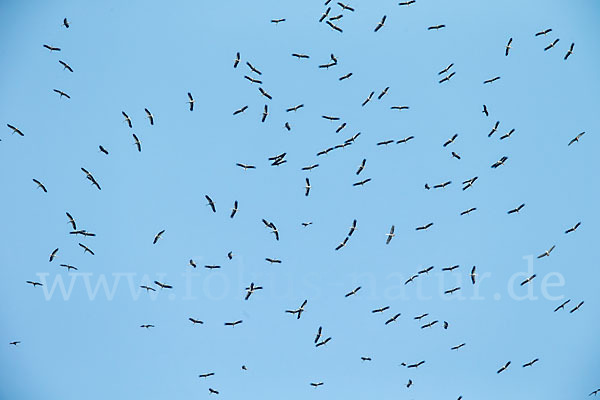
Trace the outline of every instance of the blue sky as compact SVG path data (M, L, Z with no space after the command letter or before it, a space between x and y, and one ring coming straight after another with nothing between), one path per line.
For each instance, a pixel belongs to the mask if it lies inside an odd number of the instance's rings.
M583 398L600 386L597 305L595 239L600 235L595 166L599 53L598 5L592 1L425 1L401 8L397 1L352 1L355 12L343 11L333 0L330 16L341 14L342 34L317 21L326 7L320 2L90 2L2 2L0 17L2 37L0 111L2 123L16 126L26 135L0 134L0 176L3 188L1 249L0 321L0 398L75 399L194 397L209 396L208 387L218 390L220 399L252 395L270 399L340 398L425 399ZM79 228L98 234L93 239L71 236L65 212L74 215ZM316 157L317 152L342 142L361 131L353 145ZM272 100L265 99L243 75L261 79ZM174 287L147 293L138 287L158 280ZM355 218L359 227L342 250L335 251ZM440 85L438 73L452 62L456 76ZM316 349L313 341L319 325L331 342ZM299 307L305 298L309 301L300 320L283 311ZM89 184L80 168L88 169L102 186L101 192ZM287 163L273 168L267 159L285 151ZM265 288L244 301L245 288L252 282ZM260 219L274 222L281 234L278 242ZM377 142L415 136L409 143L376 146ZM408 277L431 265L436 268L405 286ZM472 286L468 272L476 264L480 283ZM478 176L472 188L462 192L460 182ZM339 63L326 70L317 67L328 62L333 52ZM399 365L423 360L427 362L416 370ZM187 91L196 99L194 112L187 108ZM509 157L504 167L490 168L502 155ZM576 51L566 62L562 59L572 41ZM392 224L396 235L388 246L384 240ZM256 170L242 171L235 163L255 164ZM206 205L205 194L216 202L217 214ZM235 199L240 202L237 216L228 218ZM571 298L566 310L553 313L554 307ZM423 189L447 181L453 181L446 189ZM154 127L145 118L144 107L154 113ZM310 177L311 193L304 197L304 178ZM260 77L248 70L247 60L263 72ZM518 284L534 272L537 277L526 287ZM121 110L132 118L133 130L123 122ZM522 203L527 204L518 215L505 213ZM141 139L142 153L135 150L133 132ZM357 177L354 173L364 157L367 168ZM77 266L78 271L68 275L61 263ZM264 104L270 106L266 123L260 122ZM78 243L89 245L96 255L84 254ZM360 188L351 184L366 177L373 180ZM385 26L375 34L373 28L387 14ZM35 187L34 177L45 184L48 194ZM505 58L504 45L513 37L511 53ZM581 131L587 132L578 143L566 146ZM26 285L27 279L46 283L42 288ZM536 357L541 360L529 369L520 366ZM578 221L583 222L575 233L563 234ZM535 258L555 244L551 257ZM542 50L557 37L561 39L553 50ZM512 365L500 375L495 372L510 359ZM435 224L425 232L414 229L431 221ZM72 99L60 98L52 89L64 90ZM300 169L316 162L320 166L309 173ZM48 255L58 246L58 257L49 264ZM383 324L396 313L402 313L395 324ZM487 136L496 121L501 121L497 134ZM554 29L546 36L533 36L545 27ZM305 106L293 114L284 111L300 103ZM376 96L364 107L360 106L372 90ZM242 60L235 70L232 63L238 50ZM443 292L458 285L462 289L452 296ZM502 79L487 86L482 82L497 75ZM478 209L466 217L458 214L472 206ZM426 28L437 23L447 26L437 32ZM67 62L75 72L64 71L58 60ZM163 237L153 246L154 234L165 229ZM409 110L391 111L393 105L409 105ZM461 265L455 272L442 272L442 267ZM291 53L307 53L311 58L298 60ZM247 104L247 111L235 117L232 112ZM456 133L456 141L445 148L441 145ZM321 115L339 116L341 121L329 122ZM568 313L579 301L586 301L579 311ZM233 328L223 325L236 319L244 322ZM514 134L504 141L498 137L514 128ZM60 25L65 16L72 23L68 30ZM375 98L387 86L390 90L380 101ZM370 310L389 305L381 316ZM51 54L42 44L62 48ZM419 326L439 319L430 330ZM355 297L343 295L361 285ZM197 375L210 372L216 375L203 380ZM265 257L283 260L270 266ZM189 316L205 322L192 326ZM412 317L427 313L421 324ZM276 27L270 19L287 19ZM209 271L204 264L223 268Z

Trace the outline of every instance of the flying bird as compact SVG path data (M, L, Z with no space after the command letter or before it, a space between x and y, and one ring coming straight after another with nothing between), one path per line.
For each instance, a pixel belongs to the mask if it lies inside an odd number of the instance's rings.
M146 108L145 107L146 118L148 118L150 122L151 125L154 125L154 117L152 113Z
M565 233L566 234L573 232L575 232L577 229L581 224L581 222L577 222L574 226L566 230Z
M511 363L511 361L508 361L507 363L500 368L497 372L497 374L499 374L507 369Z
M236 53L236 58L234 59L234 63L233 67L236 68L237 68L238 65L241 60L241 57L239 52Z
M205 197L208 202L208 204L206 205L210 206L213 212L216 213L216 209L215 204L211 198L207 195L205 195Z
M565 301L560 305L554 309L554 312L556 312L561 309L565 309L563 308L572 300L570 299L569 299Z
M236 199L234 202L234 206L231 210L230 218L234 218L234 217L238 210L238 202Z
M64 67L63 70L66 69L71 72L73 72L73 70L68 64L61 60L59 60L59 63Z
M564 60L566 61L569 57L569 56L573 54L574 44L575 43L571 43L570 47L566 54L565 53Z
M170 285L163 283L160 282L155 280L154 283L162 289L171 289L174 288Z
M381 20L377 25L374 30L374 32L376 32L384 26L387 17L388 16L384 15Z
M530 283L536 276L536 274L533 274L533 275L529 277L522 282L521 281L520 286L524 286L526 284Z
M500 79L500 76L496 76L496 77L489 79L486 80L482 83L487 84L492 83Z
M309 178L305 178L306 183L305 184L305 196L308 196L310 191L311 187L310 183Z
M139 152L141 152L141 142L137 136L138 135L133 134L132 135L134 139L134 146L135 144Z
M544 36L548 34L548 33L552 31L552 29L546 29L541 31L540 31L535 34L536 38L538 36L544 35Z
M524 369L526 367L530 367L534 365L535 363L539 361L539 360L540 359L536 358L532 360L531 361L524 364L523 365Z
M386 245L390 243L392 239L395 235L394 233L395 229L395 227L393 224L390 229L389 233L386 234L387 239L386 240Z
M443 147L447 147L450 144L454 142L458 135L459 134L455 134L443 144Z
M59 250L59 248L56 248L56 249L51 252L53 253L51 253L49 258L49 262L52 262L56 256Z
M51 45L44 44L43 47L44 47L49 50L51 51L49 52L56 51L61 51L61 49L57 47L49 46Z
M47 193L47 189L46 188L40 181L36 179L32 179L34 183L36 183L38 188L40 188L46 193Z
M447 25L441 24L439 25L430 26L426 29L431 30L438 30L443 28Z
M204 322L200 320L192 318L191 316L189 319L188 317L189 321L191 321L194 325L197 324L204 324ZM205 376L212 376L209 374L207 375Z
M580 309L580 308L584 303L584 301L581 301L578 305L569 311L569 313L572 313Z
M162 235L165 231L166 230L162 230L156 234L153 241L153 244L156 244L158 241L162 236Z
M560 39L558 38L554 40L554 41L544 48L544 51L546 51L554 47L558 43Z
M483 105L483 109L482 113L483 113L487 116L485 117L489 116L489 113L486 105L484 103Z
M25 136L24 135L21 130L10 124L7 124L7 128L8 127L14 132L12 132L13 134L16 133L21 136Z
M306 311L304 309L305 305L306 307L307 301L308 300L304 300L304 301L300 307L294 310L287 310L285 311L286 313L297 314L297 319L300 319L302 312Z
M38 282L32 281L26 281L27 284L31 284L34 287L39 286L43 286L43 284Z
M577 142L579 142L579 140L585 133L586 132L582 132L580 133L568 143L568 147L569 146L574 143Z
M425 230L432 226L433 224L433 222L431 222L425 225L421 226L420 226L416 228L417 231L421 230Z
M96 254L90 249L90 248L85 245L81 243L79 243L79 246L83 248L84 250L84 254L86 253L90 253L92 256Z
M521 210L525 205L525 203L523 203L517 207L512 209L508 211L507 210L507 214L519 213Z
M476 270L476 266L473 266L469 276L470 276L473 286L476 282L476 276L477 278Z
M556 246L554 244L552 247L543 253L536 257L539 259L545 257L549 257L551 252L553 251Z
M189 104L189 107L190 111L193 111L195 100L193 98L191 93L189 91L187 94L189 99L187 103Z
M490 166L492 167L490 168L494 168L494 169L500 166L504 165L505 161L509 158L505 156L504 156L499 160Z
M505 47L505 56L508 56L509 54L510 49L512 48L511 46L513 39L512 37L511 37L508 42L506 46Z
M72 98L66 93L62 91L57 89L54 89L52 90L60 95L59 97L62 98L63 96L67 98L68 99Z
M122 115L123 115L125 119L124 122L127 122L129 127L132 128L132 122L129 116L123 111L122 110Z
M356 294L361 288L361 286L359 286L357 287L351 291L346 294L345 293L345 297L348 297Z

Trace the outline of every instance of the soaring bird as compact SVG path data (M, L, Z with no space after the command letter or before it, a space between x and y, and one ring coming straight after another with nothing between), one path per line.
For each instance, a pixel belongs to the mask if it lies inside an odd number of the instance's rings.
M259 87L258 89L261 94L262 95L270 100L272 100L272 96L264 90L263 91L262 87Z
M356 175L358 175L364 170L366 163L366 159L363 159L356 172Z
M391 323L396 321L401 315L401 313L398 313L396 314L385 322L385 325L387 325Z
M453 265L455 266L447 267L442 268L442 271L448 271L450 272L454 270L459 268L459 265Z
M25 136L24 135L21 130L10 124L7 124L7 126L14 132L12 132L13 134L16 133L21 136Z
M189 107L190 111L193 111L195 100L193 98L191 93L189 91L187 94L189 99L187 103L189 104Z
M90 249L90 248L85 245L81 243L79 243L79 246L83 248L84 250L84 255L86 252L91 254L92 256L96 254Z
M544 51L546 51L554 47L558 43L560 39L558 38L554 40L554 41L544 48Z
M214 201L207 195L205 195L206 200L208 201L207 205L210 206L213 212L216 213L216 209Z
M216 374L213 372L209 373L200 374L199 377L202 378L206 378L212 376L213 376Z
M261 122L263 122L264 123L268 115L269 115L268 111L268 107L265 103L264 108L264 110L262 114L262 117Z
M148 118L150 122L151 125L154 125L154 117L152 113L146 108L145 107L146 118Z
M44 44L43 47L44 47L49 50L51 51L49 52L56 51L61 51L61 49L57 47L49 46L51 45Z
M255 79L249 76L245 75L244 78L250 81L251 83L262 84L262 81L257 79Z
M61 60L59 60L59 63L64 67L63 70L66 69L71 72L73 72L73 70L68 64Z
M536 274L533 274L533 275L529 277L523 281L521 282L520 286L524 286L526 284L531 282L536 276Z
M326 10L321 16L319 20L319 22L321 22L328 16L330 11L331 11L331 7L328 7Z
M230 218L234 218L234 217L238 210L238 202L236 199L234 202L234 206L231 210Z
M573 54L574 44L575 43L571 43L569 50L567 52L564 57L564 60L566 60L570 57L569 56Z
M427 223L426 225L420 226L416 228L417 231L421 230L425 230L432 226L433 224L433 222L429 222L431 223Z
M543 253L538 256L537 258L539 259L545 257L549 257L551 252L553 251L556 246L554 244L552 247Z
M243 108L238 109L233 112L233 115L236 115L244 112L248 107L247 105L245 106L241 107Z
M443 147L447 147L450 144L454 142L458 135L459 134L455 134L443 144Z
M578 305L569 311L569 313L572 313L580 309L580 308L584 303L584 301L581 301Z
M515 131L514 127L513 129L512 129L508 132L500 137L500 140L504 140L505 139L510 138L510 137Z
M489 113L486 105L484 104L483 103L483 108L482 113L483 113L487 116L485 117L489 116Z
M476 266L473 266L471 272L470 271L470 276L473 286L476 282L476 276L477 278L476 270Z
M253 282L252 281L248 288L247 286L245 289L247 293L246 292L245 300L248 300L250 297L255 291L263 289L263 287L259 286L255 286Z
M411 135L411 136L406 137L397 141L396 144L399 144L406 143L411 140L414 139L414 136Z
M476 210L476 207L472 207L468 209L461 212L460 214L461 216L470 214L472 212Z
M271 23L275 23L276 25L282 22L286 21L286 19L285 18L282 18L278 19L273 19L272 18Z
M153 244L156 244L158 241L162 236L162 235L165 231L166 230L162 230L156 234L153 241Z
M509 158L505 156L504 156L499 160L490 166L492 167L490 168L494 168L494 169L500 166L504 165L505 161Z
M155 289L146 285L141 285L140 288L142 288L146 290L147 292L152 291L156 291Z
M405 106L399 105L401 106L391 106L390 109L397 110L399 111L406 110L410 108L409 106Z
M343 3L339 2L337 4L343 9L341 10L346 10L354 12L355 10L355 9Z
M14 342L10 342L9 345L13 345L16 346L22 342L20 341L12 341Z
M387 17L388 16L384 15L381 20L377 25L374 30L374 32L376 32L384 26Z
M563 308L572 300L570 299L569 299L565 301L560 305L554 309L554 312L556 312L561 309L565 309Z
M134 146L135 144L139 152L141 152L141 142L137 136L138 135L133 134L132 135L134 139Z
M68 271L73 270L77 270L79 269L71 265L65 264L60 264L60 266L66 268L67 270Z
M420 362L412 364L405 366L408 368L417 368L426 362L424 361L420 361Z
M535 35L536 37L539 36L544 35L544 36L551 32L553 30L549 28L550 29L545 29L536 33Z
M382 90L382 92L377 96L378 100L381 100L383 96L385 96L387 93L390 87L389 86Z
M241 60L240 52L237 52L236 55L236 59L235 57L233 67L236 68L237 68L238 65Z
M500 122L498 121L497 121L491 131L488 135L488 137L491 137L497 130Z
M342 81L351 77L354 74L351 72L349 73L348 73L344 75L339 78L339 81Z
M513 39L512 37L511 37L508 42L506 46L505 47L505 56L508 56L509 54L510 49L512 48L511 46Z
M109 153L102 145L99 145L99 151L105 154L106 155L110 154Z
M316 388L324 384L323 382L312 382L314 383L310 383L310 385Z
M57 249L53 250L49 257L49 262L52 262L56 256L59 250L59 248L55 248Z
M351 291L345 294L345 297L348 297L356 294L361 288L361 286L359 286L357 287Z
M386 240L386 244L389 244L394 236L395 236L394 231L395 231L395 227L393 224L390 229L389 233L386 234L387 239Z
M304 104L300 104L293 107L289 107L291 108L286 109L286 112L290 112L294 111L295 112L301 108L305 107L304 106Z
M43 284L38 282L32 281L26 281L27 284L31 284L34 287L39 286L43 286Z
M539 359L537 358L534 359L524 364L523 365L524 368L527 367L533 366L535 363L539 361Z
M204 324L204 322L200 320L192 318L191 316L189 319L188 317L189 321L191 321L194 325L197 324ZM211 375L206 375L209 376Z
M389 306L385 306L377 309L372 310L372 313L381 313L389 309L391 307Z
M249 169L255 169L257 168L253 165L250 165L242 163L236 163L236 166L243 168L245 171Z
M367 183L371 181L372 180L371 178L367 178L367 179L354 183L353 182L353 186L362 186Z
M460 287L455 287L455 288L447 290L443 293L447 294L452 294L457 291L461 289Z
M426 29L431 30L438 30L443 28L447 25L441 24L438 25L430 26Z
M70 23L67 19L66 16L63 20L63 22L62 26L63 26L68 29L70 27Z
M209 394L216 394L218 395L219 393L220 392L212 388L208 388L209 392Z
M363 102L362 104L363 108L368 102L370 102L375 92L373 91L372 91Z
M170 285L163 283L160 282L155 280L154 283L162 289L171 289L174 288Z
M444 183L434 185L434 189L443 188L444 188L452 183L452 181L445 181L447 182L442 182Z
M66 93L62 91L57 89L54 89L52 90L60 95L59 97L62 98L63 96L67 98L68 99L72 98Z
M525 206L525 203L523 203L519 205L519 206L508 211L507 210L507 214L518 213L522 210L521 209Z
M132 128L132 122L129 116L123 111L122 110L122 115L123 115L125 119L124 122L127 122L130 128Z
M46 188L40 181L36 179L32 179L34 183L36 183L38 188L40 188L46 193L47 193L47 189Z
M454 63L452 63L450 64L442 70L438 72L438 75L441 75L447 73L454 65Z
M452 347L451 346L451 350L458 350L466 345L466 343L462 343L456 346Z
M497 372L498 374L504 371L508 368L511 363L511 361L508 361L507 363L500 368Z
M487 84L492 83L500 79L500 76L496 76L496 77L489 79L486 80L482 83Z
M194 268L198 267L197 266L196 262L192 259L189 260L189 265L193 267Z
M586 132L582 132L580 133L568 143L568 147L569 146L574 143L577 142L579 142L579 140L585 133Z
M399 3L400 6L410 6L410 5L415 3L417 1L415 0L410 0L408 1L404 1Z
M305 196L308 196L310 191L311 187L310 183L309 178L305 178Z
M566 234L573 232L575 232L577 229L581 224L581 222L577 222L574 226L566 230L565 233Z
M147 329L156 327L154 325L150 324L144 324L139 326L142 328L146 328Z
M473 185L473 183L479 178L476 176L472 178L462 182L463 185L465 185L462 189L463 191L467 189Z

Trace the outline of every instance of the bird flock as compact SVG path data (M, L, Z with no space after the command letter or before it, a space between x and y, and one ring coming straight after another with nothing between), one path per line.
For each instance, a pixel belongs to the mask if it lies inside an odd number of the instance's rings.
M265 84L269 78L248 56L232 48L233 59L230 65L239 74L241 85L246 81L257 88L256 95L260 105L245 104L231 112L233 118L239 118L250 110L255 109L257 125L267 123L272 114L293 115L305 112L305 103L282 107L275 103L275 92L271 93ZM307 174L317 174L325 157L332 152L363 146L375 147L401 145L408 146L419 139L417 135L409 135L403 138L372 141L359 132L348 135L337 144L318 151L300 170ZM399 305L385 304L371 310L369 314L382 315L381 326L389 326L407 318L419 324L420 330L451 329L452 324L443 318L424 313L414 316L406 316ZM146 122L132 118L139 110L124 110L114 117L114 127L131 131L131 144L139 153L143 152L142 139L132 130L143 122L151 127L160 124L161 113L154 114L149 108L141 105ZM322 14L313 18L320 24L324 24L337 34L345 34L344 21L349 14L360 15L360 9L350 4L326 0ZM423 233L437 228L436 221L426 220L417 226L405 227L396 223L389 225L389 230L381 232L381 242L390 246L408 231ZM93 257L95 253L90 242L97 234L82 228L80 222L69 211L65 211L66 221L70 227L69 235L83 238L77 243L82 253ZM239 212L244 212L244 198L234 199L227 206L214 200L221 198L217 193L206 193L204 197L207 213L222 213L224 209L232 221ZM343 252L346 246L362 246L354 234L361 224L354 218L348 227L340 227L341 237L334 243L321 243L334 253ZM356 170L339 172L355 178L351 185L354 190L368 190L371 182L378 178L369 175L369 162L362 156ZM281 312L291 319L299 320L314 307L318 307L318 301L304 298L293 304L281 304ZM550 27L530 33L535 40L550 39L538 45L545 52L559 51L562 43ZM260 282L248 282L239 289L241 302L249 302L272 289ZM481 267L471 265L465 270L459 264L439 268L443 274L464 274L472 285L477 285ZM496 374L506 374L518 364L521 368L536 368L539 357L517 360L498 360ZM261 215L255 215L256 224L263 226L276 243L284 239L286 232L278 228L279 224ZM318 349L335 342L324 323L314 327L314 338L306 338ZM549 308L555 313L567 311L571 315L584 307L584 299L567 299ZM390 95L395 90L392 83L387 87L369 92L360 105L365 107ZM439 146L443 149L451 149L449 156L458 163L464 156L454 147L461 138L458 133L454 133ZM457 73L455 63L450 63L433 78L441 85L452 85L452 79ZM155 280L151 284L139 285L146 293L181 289L171 282ZM334 132L340 135L348 131L348 124L341 116L324 114L319 117L336 125ZM111 183L94 174L84 167L79 167L87 180L98 191ZM490 161L485 168L494 170L511 167L510 147L507 154ZM246 160L232 160L231 164L245 173L259 172L264 167ZM295 152L291 149L269 157L266 161L272 167L280 167L288 162L288 157ZM438 267L426 266L415 271L403 285L410 285L426 277ZM338 69L343 63L332 53L329 58L311 67L321 70ZM470 178L459 179L461 192L474 188L480 181L481 172L474 171ZM204 263L190 258L186 268L203 268L218 273L224 266L218 263ZM421 190L430 191L445 190L455 184L453 179L437 183L424 182ZM497 134L502 141L509 140L516 131L513 127L501 136L498 132L500 121L495 121L489 133L481 133L489 138ZM163 240L169 240L169 228L165 227L146 239L155 246L160 246ZM372 34L378 34L394 21L384 14L378 21L372 21ZM189 112L200 113L193 92L181 93ZM427 360L402 361L399 365L410 371L427 368ZM244 319L232 319L218 322L223 327L234 329L242 334ZM314 190L327 191L326 187L314 187L307 175L304 179L303 194L309 198ZM509 57L522 39L509 37L503 50L505 57ZM443 23L423 27L424 34L442 34L448 27ZM22 137L29 133L15 121L5 122L13 134ZM526 203L522 202L505 212L513 218L527 212ZM52 191L53 187L44 183L37 177L31 177L35 186L43 195ZM540 248L536 259L550 258L558 245L552 243L544 250ZM362 286L358 285L339 294L343 298L360 297ZM452 296L466 288L452 285L441 290L441 296ZM67 50L45 42L43 46L50 54L68 54ZM562 62L568 62L574 55L575 44L571 43L563 51ZM449 353L469 351L466 339L449 348ZM52 90L61 101L79 101L59 88ZM327 375L318 380L303 383L319 390L327 385ZM50 264L63 259L60 248L55 248L48 253ZM205 389L209 395L226 395L227 389L208 385ZM196 316L189 316L188 323L198 327L216 322L203 320ZM411 113L409 105L396 103L388 108L394 112ZM560 235L575 235L582 225L581 221L575 222ZM310 62L311 55L292 51L289 55L301 62ZM584 132L580 132L564 145L569 148L584 140ZM61 58L57 60L65 72L76 74L77 70ZM399 8L418 7L421 0L412 0L398 3ZM161 328L154 323L144 322L139 325L143 332ZM314 221L298 221L297 229L309 231ZM357 355L356 360L365 363L376 363L372 355ZM207 382L219 372L207 371L196 375ZM472 205L458 213L461 217L476 213L478 208ZM352 72L344 72L334 78L341 82L354 78ZM492 85L502 78L499 74L483 80L482 85ZM267 255L263 260L272 265L282 264L282 259ZM520 286L531 285L538 274L533 273L521 282ZM273 18L270 23L283 28L288 18ZM494 111L482 103L481 114L488 119ZM416 377L411 377L405 384L407 390L420 383ZM96 144L103 156L110 157L110 150L102 144ZM68 272L80 270L75 266L65 263L58 264ZM25 283L35 288L44 285L35 279L28 279ZM288 133L294 130L290 122L285 122L283 127ZM240 368L246 372L253 360L247 360ZM20 340L11 340L10 346L24 346ZM62 25L63 29L70 29L71 23L65 18ZM231 260L237 255L229 251L226 259ZM589 394L596 395L600 389L596 389ZM355 317L367 319L368 314ZM484 179L494 179L487 174Z

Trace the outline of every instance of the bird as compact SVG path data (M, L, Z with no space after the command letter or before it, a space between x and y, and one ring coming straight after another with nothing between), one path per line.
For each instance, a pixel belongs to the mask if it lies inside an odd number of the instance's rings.
M212 388L208 388L209 392L209 394L216 394L218 395L219 393L220 392Z
M443 147L447 147L450 144L454 142L458 135L459 134L455 134L443 144Z
M441 75L447 73L454 65L454 63L452 63L450 64L442 70L438 72L438 75Z
M525 203L523 203L519 205L519 206L508 211L507 210L507 214L519 213L523 208L525 205Z
M361 356L361 361L372 361L371 357Z
M543 253L536 257L539 259L545 257L549 257L551 252L553 251L556 246L554 244L552 247Z
M7 128L8 127L14 132L12 132L13 134L16 133L21 136L23 137L24 135L22 131L14 126L10 124L7 124Z
M155 280L154 283L162 289L172 289L173 287L173 286L163 283L160 282Z
M388 16L384 15L381 20L377 25L374 30L374 32L376 32L380 30L384 25L387 17Z
M390 229L389 233L386 234L386 245L390 243L392 239L395 235L394 233L395 229L395 227L393 224Z
M580 308L584 303L584 301L581 301L578 305L569 311L569 313L572 313L580 309Z
M491 137L497 130L500 122L498 121L497 121L491 131L488 135L488 137Z
M473 183L479 178L476 176L472 178L462 182L463 185L465 185L462 189L463 191L467 189L473 185Z
M9 345L17 346L17 345L21 343L21 341L12 341L14 342L10 342Z
M501 367L497 372L497 374L499 374L507 369L511 363L511 361L509 361Z
M105 154L106 155L110 154L109 153L102 145L99 145L99 151Z
M292 56L297 58L300 59L309 59L310 57L309 55L300 53L292 53Z
M512 129L508 132L500 137L500 140L503 140L509 138L515 131L514 127L513 129Z
M390 109L401 111L404 110L411 108L408 106L391 106Z
M385 140L387 141L382 141L377 143L376 145L378 146L392 144L390 143L394 143L394 140Z
M389 309L391 307L389 306L383 306L385 307L378 308L371 311L373 313L381 313Z
M421 230L425 230L432 226L433 224L433 222L429 222L431 223L427 223L426 225L420 226L416 228L417 231Z
M319 22L321 22L328 16L330 11L331 11L331 7L328 7L324 13L322 15L319 20Z
M443 28L447 26L443 24L439 24L439 25L430 26L426 29L431 30L438 30Z
M565 54L564 58L565 62L569 57L569 56L573 54L574 45L576 44L572 43L571 43L570 47L566 54Z
M234 63L233 67L236 68L237 68L238 65L241 60L240 52L237 52L236 54L236 58L234 59Z
M526 284L531 282L536 276L536 274L533 274L533 275L529 277L522 282L521 281L520 286L524 286Z
M49 262L52 262L57 255L59 250L59 248L55 248L57 249L53 250L49 257Z
M85 245L81 244L83 243L78 243L80 244L78 245L84 249L84 254L86 253L90 253L92 256L96 254L90 249L90 248Z
M205 197L208 202L208 204L206 205L210 206L213 212L216 213L216 207L214 201L207 195L205 195Z
M153 244L156 244L158 241L162 236L162 235L165 231L166 230L162 230L156 234L153 241Z
M355 9L347 5L340 2L336 3L343 9L341 10L347 10L353 12L355 11Z
M476 266L473 266L469 276L470 276L473 286L476 282L476 276L477 278L476 270Z
M527 367L533 366L535 363L539 361L539 359L537 358L534 359L524 364L523 365L524 368Z
M31 281L26 281L26 283L30 284L34 287L39 286L43 286L43 284L39 282Z
M566 230L565 233L566 234L573 232L575 232L577 229L581 224L581 222L577 222L574 226Z
M122 110L122 115L123 115L125 119L124 122L127 122L129 127L132 128L132 121L128 115L123 111Z
M317 343L315 346L316 347L318 347L326 345L332 338L333 337L329 337L326 339L322 340L322 341Z
M458 350L466 345L466 343L462 343L456 346L451 347L451 350Z
M487 84L492 83L500 79L500 76L496 76L496 77L489 79L486 80L482 83Z
M434 320L434 321L428 323L421 326L421 329L430 328L439 322L438 320Z
M294 111L295 112L301 108L305 107L304 106L304 104L300 104L293 107L289 107L291 108L286 109L286 112L290 112Z
M258 89L261 94L262 95L270 100L272 100L272 96L264 90L263 91L262 87L259 87Z
M415 3L417 1L415 0L410 0L408 1L400 2L399 5L402 6L410 6L410 5Z
M38 188L40 188L44 191L43 192L47 193L47 189L46 188L40 181L36 179L32 179L34 183L36 183Z
M505 56L508 56L509 54L510 49L512 48L511 46L513 39L512 37L511 37L508 42L506 46L505 47Z
M318 342L322 336L322 327L321 325L318 329L314 342L315 344L318 343Z
M577 142L579 142L579 140L585 133L586 132L582 132L580 133L568 143L568 147L569 146L574 143Z
M73 70L68 64L61 60L59 60L59 63L64 67L63 70L65 69L71 72L73 72Z
M323 382L314 382L310 383L310 385L316 388L324 384Z
M313 169L318 167L320 165L318 164L313 164L309 166L302 167L301 170L306 171L311 171Z
M63 96L67 98L68 99L72 98L66 93L62 91L57 89L54 89L52 90L60 95L59 97L62 98Z
M264 110L262 114L262 117L261 122L263 122L264 123L268 115L269 115L268 111L268 107L265 103L264 108Z
M461 289L460 287L455 287L455 288L447 290L443 293L447 294L452 294L457 291Z
M70 23L67 19L66 16L63 20L63 24L60 26L63 26L68 29L70 27Z
M372 98L375 92L373 90L363 102L362 104L363 108Z
M538 36L544 35L544 36L548 34L548 33L552 31L552 29L546 29L541 31L540 31L535 34L536 38Z
M558 38L554 40L554 41L544 48L544 51L546 51L554 47L558 43L560 39Z
M391 323L396 321L401 315L402 314L398 313L396 314L385 322L385 325L387 325Z
M476 207L472 207L468 209L461 212L460 214L461 216L470 214L472 212L476 210Z
M219 265L205 265L204 267L207 269L219 269L222 267Z
M563 308L572 300L570 299L569 299L565 301L560 305L554 309L554 312L556 312L561 309L565 309Z
M361 288L361 286L359 286L357 287L351 291L346 294L345 293L345 297L348 297L356 294Z
M260 84L264 83L260 80L256 79L246 75L243 77L248 80L252 83Z
M61 49L57 47L49 46L51 45L44 44L43 47L44 47L50 51L50 52L55 51L61 51Z
M385 96L387 93L390 87L389 86L382 90L382 92L377 96L378 100L381 100L383 96Z
M190 320L194 325L197 324L204 324L204 322L200 320L192 318L193 317L188 318L189 322ZM211 376L209 375L208 375L206 376Z
M187 103L189 104L189 107L190 111L193 111L195 100L193 98L191 93L189 91L187 94L189 99Z
M408 368L417 368L423 364L425 363L425 361L421 361L419 362L405 366Z
M137 136L138 135L133 134L132 135L134 139L134 146L135 144L139 152L141 152L141 142Z
M397 141L396 144L399 144L406 143L411 140L414 139L414 136L409 136L407 137L406 137Z
M154 125L154 117L152 113L146 108L145 107L146 118L148 118L150 122L151 125Z
M79 269L71 265L65 264L60 264L60 266L66 268L67 270L68 271L73 270L77 270Z
M282 262L281 260L268 257L264 259L266 260L266 261L272 264L281 264Z
M349 237L353 235L357 228L357 221L358 220L354 219L350 228L349 232L347 236Z
M248 107L247 105L245 106L241 107L243 108L238 109L233 112L233 115L236 115L244 112Z
M454 270L459 268L459 265L453 265L455 266L447 267L442 268L442 271L450 271L448 272L454 271Z
M490 168L494 168L494 169L500 166L504 165L505 161L509 158L505 156L504 156L499 160L490 166L492 167Z
M406 385L407 388L410 388L412 386L413 382L410 378Z
M339 81L342 81L351 77L354 74L351 72L349 73L348 73L344 75L339 78Z
M487 116L485 117L489 116L489 113L486 105L484 103L483 105L483 109L482 113L483 113Z
M334 30L339 32L341 33L344 31L341 28L334 24L330 21L329 20L325 22L328 25Z
M230 326L235 327L237 325L242 323L244 321L240 320L235 320L237 321L229 322L225 322L224 325L226 326Z
M250 165L242 163L236 163L236 166L243 168L245 171L249 169L255 169L257 168L253 165Z
M234 218L234 217L238 210L238 202L236 199L234 202L234 206L231 210L230 218Z
M452 181L445 181L447 182L442 182L444 183L434 185L434 189L440 188L444 188L452 183Z
M366 159L363 159L356 172L356 175L358 175L364 170L366 163Z
M273 19L272 18L271 23L275 23L276 25L282 22L286 21L286 19L285 18L282 18L278 19Z
M286 313L297 314L297 319L300 319L302 312L306 311L304 309L305 305L306 307L307 301L308 300L304 300L304 301L300 307L294 310L287 310L285 311Z
M447 75L443 78L440 80L439 81L440 84L448 81L455 75L455 72L453 72Z
M264 288L260 286L255 286L253 282L252 281L248 288L247 286L245 289L247 293L246 292L245 300L248 300L253 293L258 290L262 290Z
M199 377L202 378L206 378L212 376L213 376L216 374L213 372L209 373L200 374Z
M150 324L144 324L139 326L142 328L146 328L147 329L156 327L154 325Z
M362 186L367 183L371 181L371 178L367 178L367 179L354 183L353 182L353 186Z
M155 289L146 285L141 285L140 288L142 288L146 290L147 292L152 291L156 291Z
M189 260L189 265L193 267L194 268L198 267L197 266L196 262L192 259Z
M310 191L311 187L310 183L309 178L305 178L305 196L308 196Z

